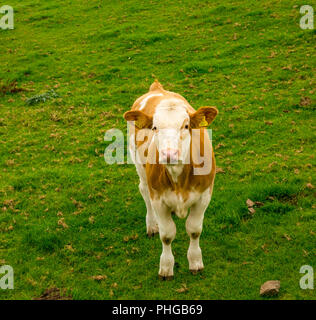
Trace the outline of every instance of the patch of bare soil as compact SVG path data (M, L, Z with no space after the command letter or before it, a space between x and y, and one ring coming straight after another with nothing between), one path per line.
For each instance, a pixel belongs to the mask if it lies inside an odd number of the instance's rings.
M44 293L39 297L33 299L36 300L71 300L73 299L69 296L66 296L60 289L56 288L49 288L44 291Z
M3 95L7 94L8 93L15 93L23 91L28 91L25 89L17 86L17 81L14 81L9 83L0 85L0 94Z

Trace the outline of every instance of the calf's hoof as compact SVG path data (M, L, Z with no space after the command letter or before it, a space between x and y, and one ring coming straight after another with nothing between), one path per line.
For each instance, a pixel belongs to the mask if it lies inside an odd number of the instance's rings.
M153 237L157 234L159 234L158 230L157 232L147 232L147 237L149 238Z
M154 234L159 234L159 229L157 224L155 227L147 227L147 234L148 238L150 238L154 236L156 235Z
M159 275L159 279L163 281L169 281L174 279L174 278L173 274L172 276L165 276Z
M195 270L191 269L190 268L190 272L194 275L196 275L204 270L204 268L200 268Z

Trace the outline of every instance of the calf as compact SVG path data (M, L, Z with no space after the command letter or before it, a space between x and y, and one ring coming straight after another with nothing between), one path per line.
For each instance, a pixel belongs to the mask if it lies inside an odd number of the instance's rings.
M156 80L150 87L149 92L137 99L130 110L124 114L125 120L129 122L129 147L132 159L135 164L140 180L139 189L144 199L147 210L146 220L147 234L151 236L159 232L163 249L160 259L159 277L163 279L169 279L173 278L174 259L171 248L171 244L176 234L176 227L172 217L173 212L180 218L185 218L190 210L186 223L186 230L191 239L187 254L190 270L195 273L203 269L202 253L199 244L204 215L211 199L215 175L215 158L210 139L205 128L213 121L219 111L213 107L201 107L197 111L191 107L185 98L178 94L164 90L161 84Z

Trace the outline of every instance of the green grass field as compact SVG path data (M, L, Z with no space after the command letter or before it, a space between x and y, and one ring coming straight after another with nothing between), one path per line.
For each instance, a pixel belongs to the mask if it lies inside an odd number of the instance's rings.
M0 30L0 265L9 264L15 269L15 290L0 290L0 299L31 299L40 297L47 288L58 288L73 299L260 299L259 290L262 283L268 280L281 280L281 289L276 299L316 299L315 290L302 290L299 285L301 265L309 264L316 269L315 160L315 30L302 30L299 25L301 15L298 8L306 2L288 1L201 1L193 0L171 1L53 1L9 0L5 2L15 9L14 30ZM173 247L176 263L174 281L158 281L158 272L161 243L158 236L150 239L146 238L145 205L138 190L138 178L133 165L107 165L102 157L108 142L104 142L104 133L112 127L127 131L122 114L129 109L136 98L146 92L156 77L168 90L182 94L196 108L207 105L216 106L220 113L211 126L217 166L223 169L216 176L212 202L206 213L200 242L205 268L202 274L194 276L189 272L186 254L189 242L183 221L176 218L177 234ZM28 105L27 98L53 89L60 97ZM246 199L263 202L253 215L248 214Z

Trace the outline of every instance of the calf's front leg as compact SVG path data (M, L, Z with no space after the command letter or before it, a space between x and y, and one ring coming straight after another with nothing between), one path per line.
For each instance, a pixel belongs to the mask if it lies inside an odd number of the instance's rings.
M148 238L153 236L157 233L159 232L158 227L155 216L150 199L147 183L141 180L139 186L140 193L141 193L145 202L147 211L146 218L146 226Z
M159 228L159 232L160 238L162 242L162 253L160 259L159 278L163 280L169 280L173 279L174 274L173 270L174 264L174 257L172 253L171 244L175 237L176 233L176 227L174 222L171 216L171 210L167 206L162 203L157 201L158 202L153 202L153 206L156 213L156 216Z
M194 274L204 269L201 249L199 245L199 241L202 230L203 225L204 213L210 201L210 194L205 194L201 196L201 200L192 206L190 210L190 213L186 221L186 228L187 232L190 237L190 244L188 249L187 256L189 263L189 270Z

